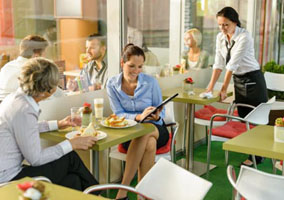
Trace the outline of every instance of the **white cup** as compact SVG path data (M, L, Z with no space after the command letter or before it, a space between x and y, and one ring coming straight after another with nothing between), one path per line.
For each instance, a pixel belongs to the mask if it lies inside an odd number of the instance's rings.
M103 116L103 109L104 105L103 107L104 99L102 98L95 98L94 101L94 106L95 116L96 120L102 120Z

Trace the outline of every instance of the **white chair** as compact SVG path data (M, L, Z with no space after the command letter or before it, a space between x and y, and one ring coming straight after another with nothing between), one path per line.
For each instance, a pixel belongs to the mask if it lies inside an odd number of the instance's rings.
M210 125L210 119L204 119L208 117L202 116L201 113L203 114L203 112L210 111L210 109L203 108L195 112L195 114L194 123L205 127L205 131L206 141L209 139L207 139L208 133L208 128ZM231 108L233 104L234 96L230 96L224 101L219 103L227 104L231 104L230 105L227 110L214 108L217 109L216 110L216 113L223 114L228 113L226 114L230 114ZM220 117L218 121L216 117L214 122L214 126L221 126L223 125L227 122L226 119L220 119ZM221 90L223 83L224 82L216 82L215 87L214 85L214 90ZM225 141L226 141L226 139L217 137L216 136L212 136L212 140ZM229 92L233 92L234 88L233 84L229 84L228 89ZM213 108L215 107L211 107ZM199 116L200 114L200 118Z
M240 106L242 106L254 108L249 114L243 118L234 116L232 115L228 115L216 114L211 117L210 124L209 134L208 138L207 161L207 177L209 177L209 171L211 155L211 136L214 135L221 137L229 138L229 139L234 137L250 129L252 124L253 125L263 125L268 124L271 106L275 101L275 96L265 103L261 103L256 107L255 108L253 106L245 104L234 104L235 107ZM237 121L231 121L225 122L227 123L222 126L218 126L220 127L213 128L215 123L214 118L219 116L224 117L228 119L239 120ZM226 164L228 164L228 151L225 151L225 154ZM255 157L253 154L252 156L254 164L254 167L257 168L256 165Z
M182 200L199 200L203 199L211 187L212 183L194 174L171 162L165 159L161 158L149 171L136 186L137 191L144 194L149 197L156 200L171 200L175 199Z
M125 190L128 192L131 192L137 194L137 195L146 199L150 199L150 198L146 196L139 192L134 188L133 187L120 184L103 184L101 185L94 185L87 188L83 191L83 193L88 194L92 192L99 191L108 190L110 189Z
M212 183L198 176L165 159L161 158L148 172L137 185L135 188L123 185L115 184L100 185L92 186L84 191L84 193L87 193L103 189L125 189L129 191L133 192L147 199L164 200L171 200L175 199L180 200L199 200L203 199L209 190L212 186Z
M238 200L243 197L249 200L269 200L284 199L284 192L283 188L284 182L284 176L276 175L260 171L256 169L245 166L241 166L240 172L238 177L236 181L236 175L233 166L229 165L227 168L227 176L229 180L235 191L233 191L233 199Z
M165 116L164 120L167 127L170 127L170 133L172 134L172 138L170 146L170 151L166 153L160 154L156 154L155 160L156 162L162 157L175 163L176 161L176 155L175 157L176 152L175 143L176 135L178 131L179 126L177 122L175 122L174 112L173 107L174 106L173 102L170 102L166 104L165 109ZM113 147L112 147L110 151L109 156L111 158L117 159L122 161L126 161L126 154L124 153L119 152L117 146ZM110 177L110 167L111 169L110 162L109 163L109 169L107 169L108 177Z

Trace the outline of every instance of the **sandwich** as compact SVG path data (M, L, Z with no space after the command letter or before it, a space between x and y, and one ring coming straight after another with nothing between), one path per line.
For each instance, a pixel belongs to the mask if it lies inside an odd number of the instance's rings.
M82 128L80 131L80 136L97 136L99 132L95 129L92 122L85 128Z
M105 123L107 126L112 127L124 127L128 125L128 121L124 118L126 117L121 117L117 116L114 114L110 115L110 116L106 118Z

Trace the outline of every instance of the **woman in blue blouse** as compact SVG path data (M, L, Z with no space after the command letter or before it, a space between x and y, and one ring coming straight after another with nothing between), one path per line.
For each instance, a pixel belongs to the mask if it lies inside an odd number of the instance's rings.
M145 58L143 50L137 46L131 44L127 44L124 49L121 60L122 73L110 78L107 84L107 90L110 101L111 108L116 115L125 117L128 119L139 121L142 119L157 106L162 102L162 97L160 88L157 80L152 77L142 73L142 69ZM156 128L153 132L123 144L124 148L128 149L126 160L126 164L124 176L122 182L125 185L129 185L135 174L138 168L138 182L154 164L155 159L156 149L166 145L169 138L169 133L163 121L163 117L166 115L164 109L157 112L147 119L147 123L151 123ZM126 197L126 191L119 191L116 198L120 198Z

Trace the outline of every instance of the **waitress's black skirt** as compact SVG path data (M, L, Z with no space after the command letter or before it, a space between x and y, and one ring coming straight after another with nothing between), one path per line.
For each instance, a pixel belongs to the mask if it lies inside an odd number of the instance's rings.
M257 71L252 71L242 75L233 75L235 94L235 102L237 103L241 103L248 104L254 106L258 106L260 103L267 102L268 98L266 83L263 75L261 71L259 70L255 70ZM245 117L252 109L250 108L242 107L238 107L238 112L240 117Z

